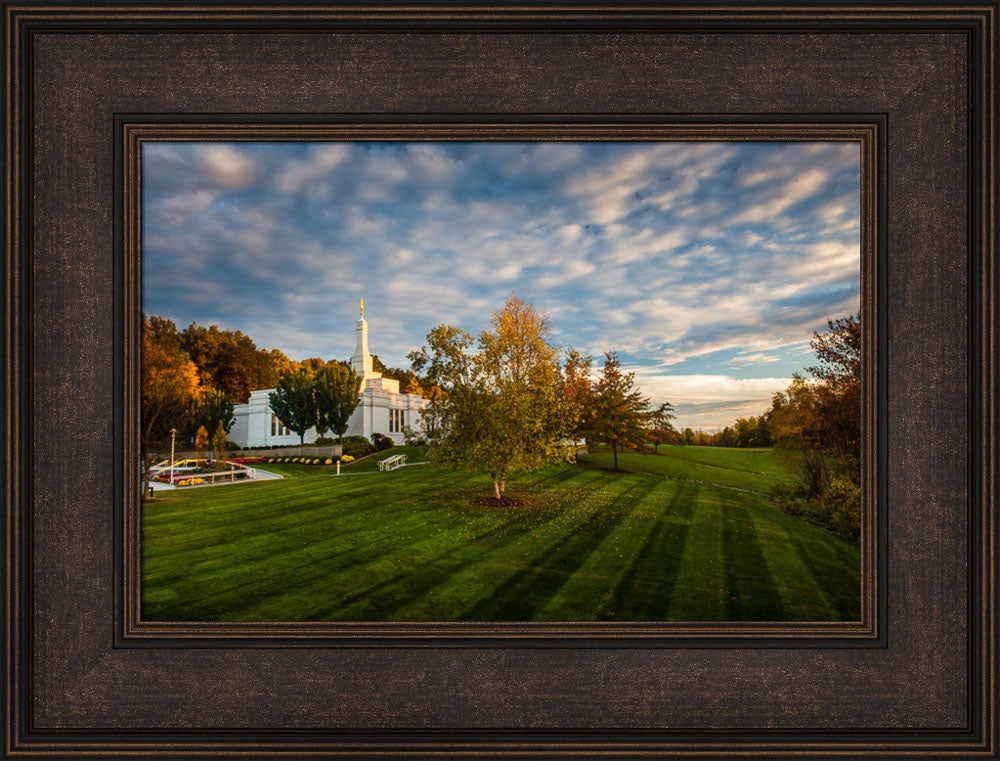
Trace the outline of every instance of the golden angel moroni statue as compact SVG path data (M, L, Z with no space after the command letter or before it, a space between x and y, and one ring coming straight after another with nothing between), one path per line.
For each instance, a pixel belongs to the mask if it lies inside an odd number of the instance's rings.
M360 311L361 318L362 316L363 318L365 309L364 306L364 299L362 297L359 301Z

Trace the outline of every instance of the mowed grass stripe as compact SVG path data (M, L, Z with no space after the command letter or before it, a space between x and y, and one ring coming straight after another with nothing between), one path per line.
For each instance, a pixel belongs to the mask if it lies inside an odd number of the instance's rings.
M471 611L495 594L497 587L503 584L527 562L543 553L551 544L572 530L595 509L599 509L604 499L613 489L614 480L600 477L578 469L566 469L553 478L548 473L526 484L536 488L550 488L555 481L580 488L582 495L579 501L561 511L533 516L531 512L526 513L510 543L470 547L469 553L474 559L451 576L440 580L437 585L423 590L424 594L393 610L393 620L471 620ZM520 484L516 481L507 488L515 488ZM520 508L513 511L517 515Z
M723 519L720 490L697 486L698 491L674 587L675 592L666 616L667 620L714 621L726 620L728 611L727 578L724 545Z
M383 562L387 552L409 550L412 532L428 533L438 526L450 527L461 534L472 530L469 522L457 523L444 513L415 511L404 498L387 507L378 495L368 493L369 502L359 505L346 500L331 486L323 492L335 491L331 496L311 489L306 501L312 508L295 512L301 521L288 526L287 520L276 519L276 531L237 535L216 546L208 546L201 553L212 560L174 566L174 574L184 574L184 582L176 585L175 596L186 601L184 621L216 614L213 600L226 599L234 620L243 620L262 597L272 596L271 586L281 590L307 583L321 575L346 569L354 571L371 563ZM157 579L155 559L148 559L145 566L150 567L148 589ZM159 600L153 592L143 598L151 604ZM254 519L245 525L256 528L259 521ZM387 523L394 528L390 533L382 529ZM273 570L279 566L282 574L276 578ZM378 513L378 520L372 520L372 512ZM349 504L350 510L337 509Z
M390 545L378 538L370 544L364 558L352 558L353 562L328 566L323 572L303 580L295 592L275 591L253 609L252 614L266 618L282 610L287 610L294 599L312 601L300 613L304 619L365 618L384 618L385 609L392 607L400 596L418 595L431 574L446 573L447 567L461 563L460 554L473 542L503 536L506 526L477 521L463 526L447 526L419 541L407 543L405 533ZM406 532L411 526L396 524L392 527ZM362 609L371 609L371 614L363 615Z
M757 536L750 509L736 495L723 498L723 548L729 594L727 601L727 620L785 620L785 609L775 581L771 575Z
M856 620L860 606L860 561L857 547L835 538L832 542L830 535L823 529L789 515L778 512L774 519L785 531L791 543L816 582L821 587L835 612L835 620Z
M805 564L791 541L787 531L768 512L775 509L762 506L750 512L757 539L760 544L772 578L783 580L777 588L782 600L784 610L797 619L823 621L836 619L835 607Z
M287 610L294 599L311 601L302 613L305 618L336 620L386 619L388 612L404 601L419 595L437 579L444 578L467 561L466 555L475 555L481 547L492 542L505 543L514 539L517 534L509 535L509 524L494 525L477 522L474 526L465 526L457 531L440 533L411 546L404 546L388 555L383 547L371 545L376 555L347 569L333 580L327 575L295 592L275 595L256 608L256 613L264 617L274 615L275 611Z
M638 548L615 587L605 618L619 617L625 620L646 621L665 620L676 585L677 573L682 559L691 517L694 510L694 498L698 490L696 485L684 483L673 493L672 498L651 520L651 528L642 543L636 543Z
M629 516L615 527L587 557L574 574L568 578L557 595L538 611L539 620L613 620L615 590L627 583L627 576L636 556L646 544L649 535L657 526L663 503L676 498L680 486L679 482L663 481L636 503Z
M539 548L524 559L529 562L508 567L506 576L490 596L482 599L463 616L467 620L532 620L535 611L564 583L566 574L576 568L589 547L596 544L623 519L629 508L632 492L653 489L651 484L632 481L616 496L618 503L613 506L596 499L590 499L546 526L550 530L536 531L530 543Z

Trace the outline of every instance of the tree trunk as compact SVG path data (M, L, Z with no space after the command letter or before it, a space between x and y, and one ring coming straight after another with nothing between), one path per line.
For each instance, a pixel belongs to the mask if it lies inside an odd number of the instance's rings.
M143 472L144 474L143 489L140 502L146 500L149 490L151 462L150 464L148 446L144 446L143 449L144 459L143 464L144 462Z
M304 446L304 432L300 432L300 446Z
M614 470L618 470L617 453L617 444L613 442Z
M502 497L505 493L505 469L501 471L499 489L500 494Z
M493 481L494 488L496 499L500 500L502 497L500 483L497 478L495 471L490 471L490 474Z

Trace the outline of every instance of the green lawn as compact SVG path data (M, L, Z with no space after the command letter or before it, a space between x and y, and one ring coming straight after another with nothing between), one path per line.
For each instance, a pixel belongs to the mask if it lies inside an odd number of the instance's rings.
M424 465L384 473L370 472L387 453L381 453L355 475L334 476L332 468L292 466L285 480L165 492L166 500L143 506L143 617L147 620L285 621L502 620L596 621L601 620L857 620L859 616L859 549L800 519L780 513L761 495L726 487L754 488L780 476L771 453L713 449L714 462L698 462L709 448L688 447L678 456L628 455L619 462L635 472L610 472L604 454L510 480L507 493L529 499L527 507L507 508L478 505L475 499L490 493L489 479ZM719 467L729 451L735 467Z
M771 449L736 449L688 446L664 446L659 446L657 455L629 453L618 453L618 468L632 472L653 474L745 489L766 494L775 484L788 478L780 456ZM603 449L592 454L580 456L580 461L609 468L613 467L613 457L610 451Z
M341 469L343 474L370 471L378 471L378 465L379 461L398 454L406 454L408 463L428 462L427 447L397 446L383 451L374 453L351 463L343 464ZM297 463L275 463L261 462L259 463L249 463L249 466L288 477L307 476L327 476L336 475L336 464L328 466L305 465Z

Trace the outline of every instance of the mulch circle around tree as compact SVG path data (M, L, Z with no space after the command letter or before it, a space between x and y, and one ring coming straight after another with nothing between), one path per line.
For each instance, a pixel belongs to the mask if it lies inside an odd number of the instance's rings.
M483 496L481 497L474 497L469 500L477 506L491 508L502 508L525 507L531 504L530 500L523 498L505 496L498 500L495 496Z

